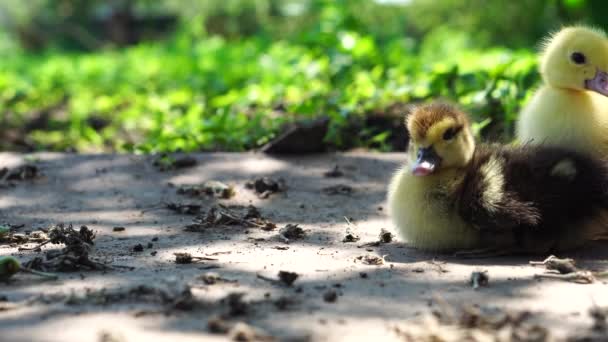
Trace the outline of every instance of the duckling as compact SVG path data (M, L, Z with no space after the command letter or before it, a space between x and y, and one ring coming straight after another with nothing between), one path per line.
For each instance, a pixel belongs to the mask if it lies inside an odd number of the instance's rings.
M560 251L578 247L598 235L605 234L608 223L608 166L598 158L563 148L538 145L515 146L491 145L476 146L466 114L449 104L435 103L414 108L405 122L410 134L408 163L393 176L388 189L388 213L401 236L413 246L423 250L438 251L493 250L498 254L509 253L543 253Z
M547 39L540 61L540 71L544 84L536 92L520 114L516 129L518 140L522 143L531 142L535 144L543 143L568 148L602 157L608 157L608 93L608 42L604 33L600 30L577 26L565 28Z

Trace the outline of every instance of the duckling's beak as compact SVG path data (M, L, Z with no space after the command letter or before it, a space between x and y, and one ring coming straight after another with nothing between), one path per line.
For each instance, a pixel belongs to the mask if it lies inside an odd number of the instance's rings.
M432 146L424 148L418 148L417 159L412 168L412 171L415 176L425 176L433 173L439 165L441 161L441 159Z
M594 78L592 79L585 80L585 88L589 90L594 91L608 97L608 73L603 71L597 70Z

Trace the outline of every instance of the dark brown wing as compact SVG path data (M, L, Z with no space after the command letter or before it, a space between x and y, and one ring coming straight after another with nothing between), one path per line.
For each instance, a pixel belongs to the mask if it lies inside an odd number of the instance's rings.
M524 227L533 228L539 225L541 218L541 213L534 202L522 199L517 192L509 191L508 177L509 157L505 150L499 146L482 146L477 149L461 186L457 204L460 215L465 220L481 230L511 230Z

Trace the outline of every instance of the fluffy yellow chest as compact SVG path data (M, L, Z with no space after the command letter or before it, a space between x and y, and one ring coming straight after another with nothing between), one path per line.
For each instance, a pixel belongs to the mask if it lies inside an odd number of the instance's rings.
M394 175L389 186L388 199L388 210L392 221L403 239L413 246L421 249L437 251L459 249L467 249L476 247L479 242L479 237L476 230L465 223L451 205L448 199L441 190L442 184L428 184L435 181L431 178L412 176L408 168L404 168Z
M543 143L575 149L582 152L593 153L603 157L608 156L608 98L591 92L579 92L542 86L537 92L531 101L521 113L517 128L518 139L521 143L530 142L537 144Z

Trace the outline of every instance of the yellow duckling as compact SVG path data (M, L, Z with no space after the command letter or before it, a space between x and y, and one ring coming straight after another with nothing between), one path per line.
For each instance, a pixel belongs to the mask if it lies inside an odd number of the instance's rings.
M548 39L541 57L540 70L544 84L536 92L531 100L520 114L517 126L517 138L522 143L542 143L569 148L603 157L608 157L608 93L608 41L604 33L599 30L582 27L566 27Z
M407 124L411 139L408 154L408 163L392 177L388 191L388 209L390 217L400 234L410 245L424 250L439 251L481 249L510 252L544 253L574 248L603 233L608 226L608 215L603 214L608 205L608 167L601 160L588 155L557 147L484 145L476 146L466 114L447 104L431 104L415 108L408 117Z

